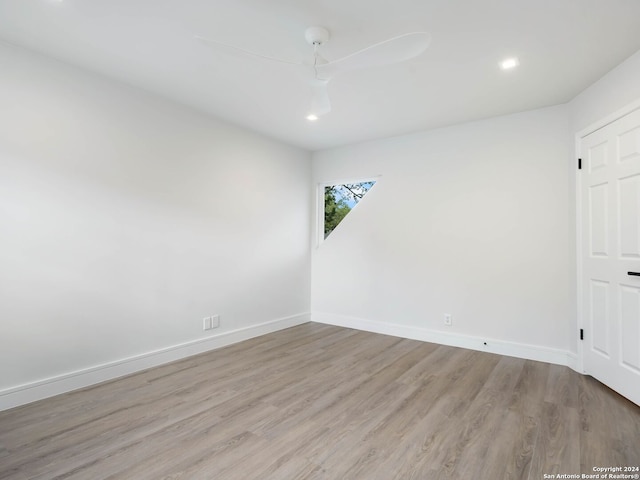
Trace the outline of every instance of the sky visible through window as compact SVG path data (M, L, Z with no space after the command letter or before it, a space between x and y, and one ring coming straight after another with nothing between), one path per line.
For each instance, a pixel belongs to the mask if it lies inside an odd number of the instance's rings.
M326 239L329 235L346 216L374 185L375 181L360 182L331 185L324 186L324 238Z

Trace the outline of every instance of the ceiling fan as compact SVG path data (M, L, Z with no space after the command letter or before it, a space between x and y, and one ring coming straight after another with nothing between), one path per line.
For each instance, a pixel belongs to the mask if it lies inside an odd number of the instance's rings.
M418 56L426 50L429 45L431 37L427 32L415 32L402 34L374 44L338 59L328 60L323 57L318 50L330 40L330 33L325 27L313 26L306 29L304 37L313 48L312 62L286 60L261 54L215 40L199 36L194 37L208 45L221 46L249 56L273 62L301 66L312 69L313 76L310 82L312 90L311 107L306 118L311 121L317 120L320 116L331 112L331 105L327 89L328 82L335 76L348 71L388 65L405 61Z

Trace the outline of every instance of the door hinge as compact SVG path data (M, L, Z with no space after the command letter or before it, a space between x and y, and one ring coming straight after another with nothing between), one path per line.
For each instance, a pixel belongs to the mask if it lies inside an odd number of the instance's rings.
M582 169L582 159L580 158L578 158L578 168L579 170Z
M584 340L584 329L580 329L580 340Z

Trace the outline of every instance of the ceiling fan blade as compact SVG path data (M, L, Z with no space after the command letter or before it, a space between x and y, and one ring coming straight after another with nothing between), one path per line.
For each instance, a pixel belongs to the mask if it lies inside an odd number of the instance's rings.
M220 47L234 52L261 59L270 61L275 62L292 65L305 65L301 62L296 62L269 56L243 49L239 47L214 40L206 38L201 36L195 35L194 38L199 41L209 46Z
M311 84L312 92L310 114L314 115L318 117L328 113L332 110L327 87L329 80L314 79Z
M419 55L425 51L429 45L432 36L426 32L414 32L401 35L375 44L334 61L317 66L317 72L325 78L330 78L336 74L347 71L374 67L388 65L405 61L415 57Z

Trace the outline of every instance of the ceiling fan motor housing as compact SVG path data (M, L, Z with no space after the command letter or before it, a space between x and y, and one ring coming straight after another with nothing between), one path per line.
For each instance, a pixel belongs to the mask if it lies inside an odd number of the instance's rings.
M307 42L311 45L321 45L325 43L329 40L330 36L329 32L326 28L315 26L313 26L306 29L305 34L305 38Z

